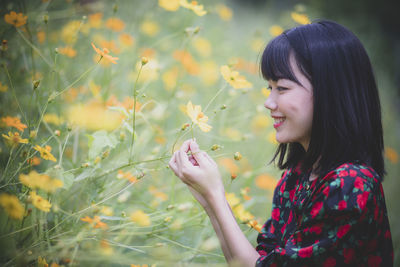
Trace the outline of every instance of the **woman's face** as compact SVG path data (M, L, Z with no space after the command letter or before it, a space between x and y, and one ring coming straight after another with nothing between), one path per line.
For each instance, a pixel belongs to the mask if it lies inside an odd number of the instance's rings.
M297 65L293 56L290 56L290 63L294 74L301 85L287 79L280 79L277 81L268 80L268 81L271 92L264 104L265 107L270 110L271 116L274 120L274 127L276 131L276 140L280 143L292 143L297 142L301 144L306 151L307 151L310 140L312 126L313 112L313 89L309 80L302 74Z

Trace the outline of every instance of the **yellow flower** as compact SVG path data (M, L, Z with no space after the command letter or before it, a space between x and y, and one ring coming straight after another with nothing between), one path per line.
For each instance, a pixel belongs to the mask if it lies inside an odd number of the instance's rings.
M92 227L96 228L107 229L108 227L108 225L106 223L102 222L99 216L95 216L92 218L88 217L90 216L84 216L86 217L79 219L82 221L87 222L92 225Z
M38 267L47 267L49 266L47 262L43 256L43 258L40 256L38 256Z
M201 106L199 105L193 105L191 101L189 101L186 107L186 112L187 114L191 119L193 123L198 125L201 130L205 132L209 132L211 129L213 127L207 124L208 118L208 117L204 115L204 114L201 110Z
M25 124L21 123L19 118L15 117L11 117L9 116L1 118L1 124L9 127L13 127L19 130L19 131L23 131L23 130L28 127Z
M225 21L230 21L233 15L233 10L228 7L222 4L220 4L216 6L216 10L220 18Z
M56 125L59 125L63 123L64 121L64 119L53 113L48 113L43 116L43 121L46 121L44 122L52 124Z
M252 83L248 82L245 78L245 77L238 75L240 74L236 71L232 71L227 65L222 65L224 66L221 66L220 70L223 77L233 88L238 89L246 88L250 88L252 87Z
M116 32L120 32L121 31L125 28L125 24L121 19L117 18L110 18L105 22L106 27Z
M291 15L292 19L296 22L300 24L310 24L311 22L308 17L304 14L296 13L297 12L292 12Z
M179 73L179 68L175 66L176 67L174 67L167 71L162 75L162 79L164 84L164 86L167 91L171 91L172 89L176 87Z
M198 5L197 1L191 1L191 3L190 3L186 0L180 0L180 5L185 8L192 10L195 14L199 16L203 16L207 13L204 9L203 5Z
M146 20L141 24L140 29L143 33L151 37L153 37L158 34L158 33L160 30L159 26L156 22L148 20Z
M283 33L284 29L283 31L283 28L277 25L274 25L270 27L269 30L270 34L275 37L276 36L277 36Z
M98 48L92 43L91 44L93 48L96 52L96 53L100 55L102 59L103 57L105 58L114 64L117 64L116 60L118 60L118 58L117 57L113 57L110 55L109 54L109 50L107 48L103 48L103 50L101 50Z
M0 92L6 92L8 90L8 86L4 84L4 86L0 81Z
M137 181L137 177L133 176L130 172L124 172L121 170L119 170L117 176L118 179L125 179L132 183L135 183Z
M100 241L100 247L102 252L106 255L112 255L114 251L112 247L111 247L109 242L108 241L103 239L103 240Z
M35 207L45 212L49 212L52 205L50 202L43 198L39 195L37 195L35 191L31 191L29 194L30 198L30 200Z
M163 8L168 11L175 11L179 9L180 5L180 0L159 0L158 2L159 6Z
M94 101L85 103L72 105L67 111L67 117L69 122L74 125L80 126L92 131L101 130L111 131L119 127L123 119L123 115L118 112L109 110L108 109L105 103Z
M6 23L13 25L16 27L18 27L22 26L26 24L27 16L25 16L21 13L18 13L18 15L15 11L11 11L9 14L5 14L4 19Z
M212 51L212 47L210 43L207 39L199 37L193 41L194 48L198 51L197 52L204 57L206 57L210 56Z
M11 146L16 146L20 143L26 144L28 143L28 139L25 139L21 138L20 134L17 132L11 133L13 132L8 132L8 136L4 134L2 134L3 138L5 138L8 145L9 144Z
M200 76L202 80L202 81L206 86L210 86L215 84L218 80L219 76L218 71L218 64L211 60L209 60L204 62L200 65Z
M63 186L63 182L61 180L57 179L52 179L49 175L45 174L40 174L35 171L31 171L29 174L25 175L26 174L21 174L19 177L21 183L33 189L37 189L38 188L51 193L55 192L57 189Z
M58 48L58 52L63 55L67 55L65 56L72 58L76 56L77 52L76 50L69 46L64 47Z
M46 160L54 161L55 162L57 161L55 157L51 154L51 147L47 145L44 148L38 145L37 145L33 148L38 151L39 151L42 158Z
M65 25L61 31L61 38L65 43L73 45L77 40L79 31L82 29L82 22L78 20L72 20Z
M151 225L151 222L149 216L141 210L138 210L133 213L132 213L130 217L132 221L136 223L141 226L147 226Z
M0 194L0 204L6 212L11 218L20 220L23 218L25 211L24 207L22 205L18 199L15 195L7 194L8 193L4 193Z

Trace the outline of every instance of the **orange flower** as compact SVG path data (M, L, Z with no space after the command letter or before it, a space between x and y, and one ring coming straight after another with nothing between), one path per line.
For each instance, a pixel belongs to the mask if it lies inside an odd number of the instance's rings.
M137 178L134 176L129 172L124 172L121 170L119 170L117 176L118 179L127 179L129 182L134 183L137 181Z
M2 124L6 125L8 127L13 127L19 130L19 131L23 131L23 130L28 127L25 124L21 123L20 119L16 117L12 117L9 116L1 118L1 120Z
M120 19L116 18L109 18L106 22L106 27L114 31L118 32L122 31L125 27L125 23Z
M390 147L386 147L385 150L385 157L388 158L391 163L396 164L398 161L398 154L395 149L394 149Z
M27 16L25 16L21 13L18 13L18 15L15 11L11 11L9 14L5 14L4 18L6 23L13 25L16 27L18 27L22 26L26 24Z
M130 47L128 46L133 46L135 42L135 40L130 34L124 33L119 36L119 41L125 46Z
M101 50L98 48L92 43L91 44L93 48L96 52L96 53L100 55L102 59L103 57L105 58L114 64L118 64L116 63L118 62L114 61L119 59L117 57L113 57L110 55L109 54L109 50L107 48L103 48L103 50Z
M72 58L76 56L77 52L76 50L69 46L65 46L67 47L58 48L58 52L63 55L67 55L65 56Z
M196 75L199 74L200 70L199 64L195 61L190 53L185 51L180 50L176 50L173 54L173 57L182 64L185 69L188 73L192 75Z
M81 221L88 222L90 224L95 228L107 229L108 227L109 226L105 223L103 221L102 223L99 216L95 216L92 218L88 217L90 216L85 216L85 217L80 219Z
M273 191L274 190L277 183L277 180L273 177L270 175L266 174L262 174L258 176L257 175L255 182L257 187L261 188L262 189Z
M100 28L101 26L103 14L101 13L99 13L89 14L88 19L89 25L93 28Z

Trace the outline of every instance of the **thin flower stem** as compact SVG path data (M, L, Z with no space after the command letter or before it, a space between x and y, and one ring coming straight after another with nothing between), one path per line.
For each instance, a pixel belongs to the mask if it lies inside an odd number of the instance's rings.
M52 64L43 56L39 49L26 38L21 31L17 27L17 31L24 41L38 54L49 67L53 68Z
M206 112L206 111L211 104L220 93L226 88L227 84L225 81L225 85L222 87L221 88L214 96L209 102L205 108L204 107L204 112Z
M103 57L102 56L96 64L92 66L84 72L73 82L65 88L62 90L54 94L49 97L49 100L53 100L57 97L62 94L67 90L71 88L73 86L79 81L87 74L92 71L95 67L97 67L99 63Z
M137 103L136 99L137 95L136 90L137 85L140 74L143 67L143 64L141 64L141 66L138 72L138 74L136 78L134 86L133 91L134 104L132 114L133 112L132 130L132 138L129 155L129 163L131 163L132 159L132 151L134 143L136 127L136 103Z
M7 75L12 91L14 97L18 107L26 123L29 124L29 122L24 113L17 98L14 86L12 82L12 80L7 67L5 63L3 63L3 67Z
M5 174L6 175L8 170L9 164L11 160L14 149L14 146L13 146L10 151L10 153L5 169L2 176L1 181L5 178Z

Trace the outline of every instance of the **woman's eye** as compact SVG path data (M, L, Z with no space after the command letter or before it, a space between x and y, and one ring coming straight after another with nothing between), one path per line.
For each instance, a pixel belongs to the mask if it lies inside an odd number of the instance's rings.
M279 91L283 91L288 89L284 87L283 87L279 87L275 88Z
M268 90L272 90L272 87L270 86L267 87Z

